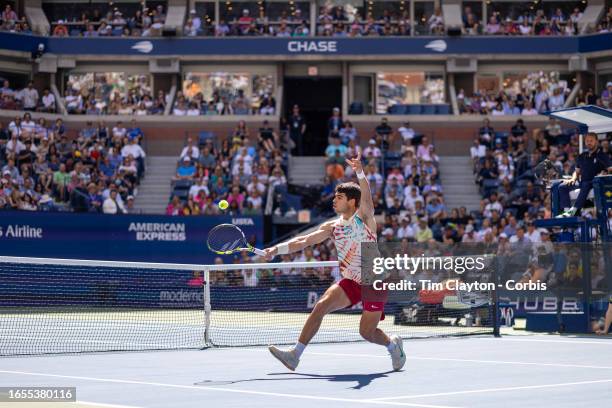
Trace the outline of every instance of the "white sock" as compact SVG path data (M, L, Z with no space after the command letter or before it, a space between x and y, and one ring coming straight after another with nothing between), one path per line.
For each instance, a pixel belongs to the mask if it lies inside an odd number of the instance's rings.
M295 352L298 359L300 358L302 354L306 347L307 346L299 342L297 342L293 349Z
M386 347L387 349L390 353L394 351L396 346L396 344L394 342L390 341L388 345Z

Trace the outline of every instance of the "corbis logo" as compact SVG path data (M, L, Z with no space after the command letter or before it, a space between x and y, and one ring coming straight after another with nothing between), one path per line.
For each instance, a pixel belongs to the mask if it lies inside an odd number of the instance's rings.
M301 52L306 53L334 53L338 52L337 45L337 41L288 41L288 52L299 53Z

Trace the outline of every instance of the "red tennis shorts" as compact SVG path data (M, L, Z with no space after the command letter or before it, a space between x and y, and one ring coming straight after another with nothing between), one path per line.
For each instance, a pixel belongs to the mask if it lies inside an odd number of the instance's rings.
M379 291L375 290L370 286L363 286L363 291L361 285L355 281L347 278L343 278L337 283L343 290L349 299L352 306L362 301L363 310L374 312L382 311L381 321L385 319L384 309L387 299L388 294L387 291Z

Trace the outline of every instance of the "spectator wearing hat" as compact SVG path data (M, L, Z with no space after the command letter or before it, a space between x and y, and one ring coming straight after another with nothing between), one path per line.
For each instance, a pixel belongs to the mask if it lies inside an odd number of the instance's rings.
M241 17L238 20L238 28L240 32L242 35L246 34L249 28L254 21L253 17L250 16L250 12L248 9L244 9L243 8Z
M69 34L68 29L64 23L64 21L60 19L55 26L53 30L52 35L58 37L67 37Z
M465 243L475 243L479 241L479 239L472 224L467 224L465 228L465 232L462 238L462 242Z
M126 200L125 211L126 214L134 214L138 213L137 209L135 207L135 198L133 195L129 195Z
M429 228L427 218L422 217L419 220L418 226L416 230L415 237L417 242L421 243L430 241L433 237L433 231Z
M368 159L373 158L379 158L383 155L380 149L377 145L377 143L375 139L370 139L369 142L368 146L363 150L363 154L364 158Z
M175 176L175 180L192 180L196 172L196 168L193 164L189 156L186 156L182 158L180 165L177 168L176 174Z

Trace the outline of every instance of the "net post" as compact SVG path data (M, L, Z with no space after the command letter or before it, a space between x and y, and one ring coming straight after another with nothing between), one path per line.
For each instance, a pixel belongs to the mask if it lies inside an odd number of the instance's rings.
M205 347L211 347L210 338L211 304L210 295L210 270L207 266L204 269L203 301L204 299L204 339Z
M500 265L499 259L496 255L493 271L493 280L495 287L492 294L493 298L492 322L493 326L493 333L494 337L501 337L500 330L500 323L499 318L500 310L498 290L500 282L499 281L499 273L498 269Z

